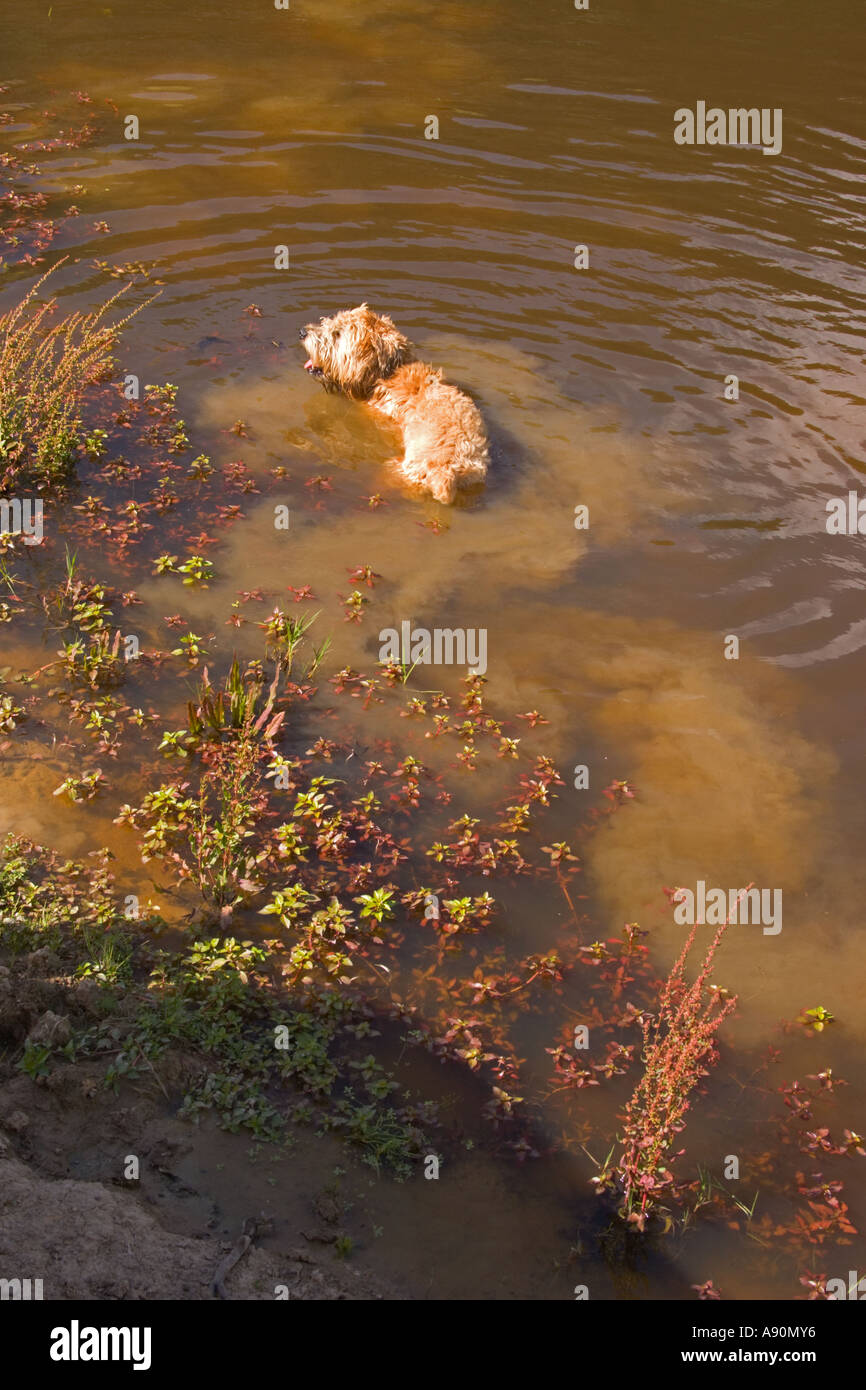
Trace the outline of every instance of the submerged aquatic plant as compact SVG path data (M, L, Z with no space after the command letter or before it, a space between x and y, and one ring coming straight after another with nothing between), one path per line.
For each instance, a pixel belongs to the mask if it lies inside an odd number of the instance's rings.
M106 780L101 768L79 776L71 775L67 776L63 781L53 792L54 796L67 795L72 802L79 804L92 800L104 786Z
M109 630L91 634L87 642L82 638L65 644L60 654L61 663L72 683L85 685L94 690L121 684L124 672L124 659L120 652L122 636L118 628L112 636Z

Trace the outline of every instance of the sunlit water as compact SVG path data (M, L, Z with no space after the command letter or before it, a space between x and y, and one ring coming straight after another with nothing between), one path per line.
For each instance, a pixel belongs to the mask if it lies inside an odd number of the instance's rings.
M757 884L784 892L783 931L740 926L728 939L718 971L742 1003L730 1033L742 1046L764 1046L781 1020L822 1002L840 1021L806 1056L844 1071L846 1122L863 1129L862 811L863 540L826 534L826 500L859 488L863 458L864 246L862 163L866 131L845 7L736 3L710 14L686 3L594 7L393 3L263 6L39 7L7 0L0 23L8 108L20 113L9 140L26 137L28 110L45 108L51 88L112 99L121 113L94 145L45 159L49 180L88 188L53 249L72 255L62 281L69 304L103 291L92 259L156 261L164 292L125 334L123 366L147 381L174 381L193 442L220 463L243 457L254 477L285 464L291 533L273 530L273 498L245 504L246 517L212 553L219 581L194 596L146 580L135 620L148 633L177 610L227 651L224 615L239 589L313 584L340 663L370 669L381 625L486 628L491 699L497 707L546 713L545 746L566 770L587 763L593 791L627 776L639 794L591 845L585 873L600 936L638 919L662 968L681 943L662 886ZM325 394L300 370L299 325L362 300L391 315L424 354L475 395L490 427L494 463L484 496L449 512L401 493L384 467L395 441L356 405ZM62 807L52 796L57 765L7 763L0 829L13 828L75 853L106 842L142 873L110 814ZM784 151L680 148L672 140L674 108L699 101L784 108ZM369 564L383 576L372 615L359 627L341 621L348 564ZM735 1295L774 1293L716 1251L708 1258ZM568 775L558 811L564 833L586 810ZM316 472L330 477L338 499L321 512L303 481ZM690 1132L725 1154L730 1136L702 1132L698 1114ZM4 633L4 665L33 664ZM517 928L531 950L539 928L527 909ZM139 116L139 142L121 138L125 113ZM740 377L740 401L723 399L727 374ZM275 245L289 246L290 270L274 270ZM724 659L727 635L740 636L740 660ZM555 1228L559 1186L550 1182L548 1220ZM574 269L575 245L589 246L589 268ZM589 506L589 530L574 530L577 505ZM428 115L440 119L439 141L423 139ZM458 1245L463 1215L442 1213ZM389 505L370 511L360 499L378 491ZM248 423L247 439L227 433L236 418ZM438 534L420 524L437 515L448 525ZM254 638L239 634L238 651L254 655Z

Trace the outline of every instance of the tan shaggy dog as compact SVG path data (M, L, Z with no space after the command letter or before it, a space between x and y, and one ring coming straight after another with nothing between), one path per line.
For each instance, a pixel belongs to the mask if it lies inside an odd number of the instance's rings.
M375 314L366 303L299 330L308 358L304 366L329 390L340 391L394 421L402 431L404 456L391 461L408 484L426 489L441 503L452 503L459 488L483 482L489 463L488 446L480 413L467 395L442 380L442 372L415 360L410 343L388 317Z

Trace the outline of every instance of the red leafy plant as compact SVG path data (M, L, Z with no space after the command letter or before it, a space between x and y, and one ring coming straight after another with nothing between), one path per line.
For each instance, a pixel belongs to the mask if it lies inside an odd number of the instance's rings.
M643 1035L643 1073L625 1109L620 1156L613 1165L608 1158L601 1173L592 1180L599 1190L617 1190L621 1195L620 1210L625 1219L643 1231L651 1214L659 1207L661 1195L677 1187L669 1165L695 1090L717 1058L716 1035L722 1022L736 1008L736 999L708 983L715 955L730 920L726 919L714 936L696 979L689 986L683 974L698 928L694 925L661 991L658 1013L640 1018Z

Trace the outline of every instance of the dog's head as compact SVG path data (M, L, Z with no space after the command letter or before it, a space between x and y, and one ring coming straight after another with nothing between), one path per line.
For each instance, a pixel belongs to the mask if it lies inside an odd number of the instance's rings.
M390 375L401 365L411 359L410 343L395 327L390 318L375 314L366 303L354 309L343 311L330 318L324 318L317 324L308 324L300 333L308 357L304 367L318 378L327 389L340 391L356 399L363 399L371 393L377 381Z

